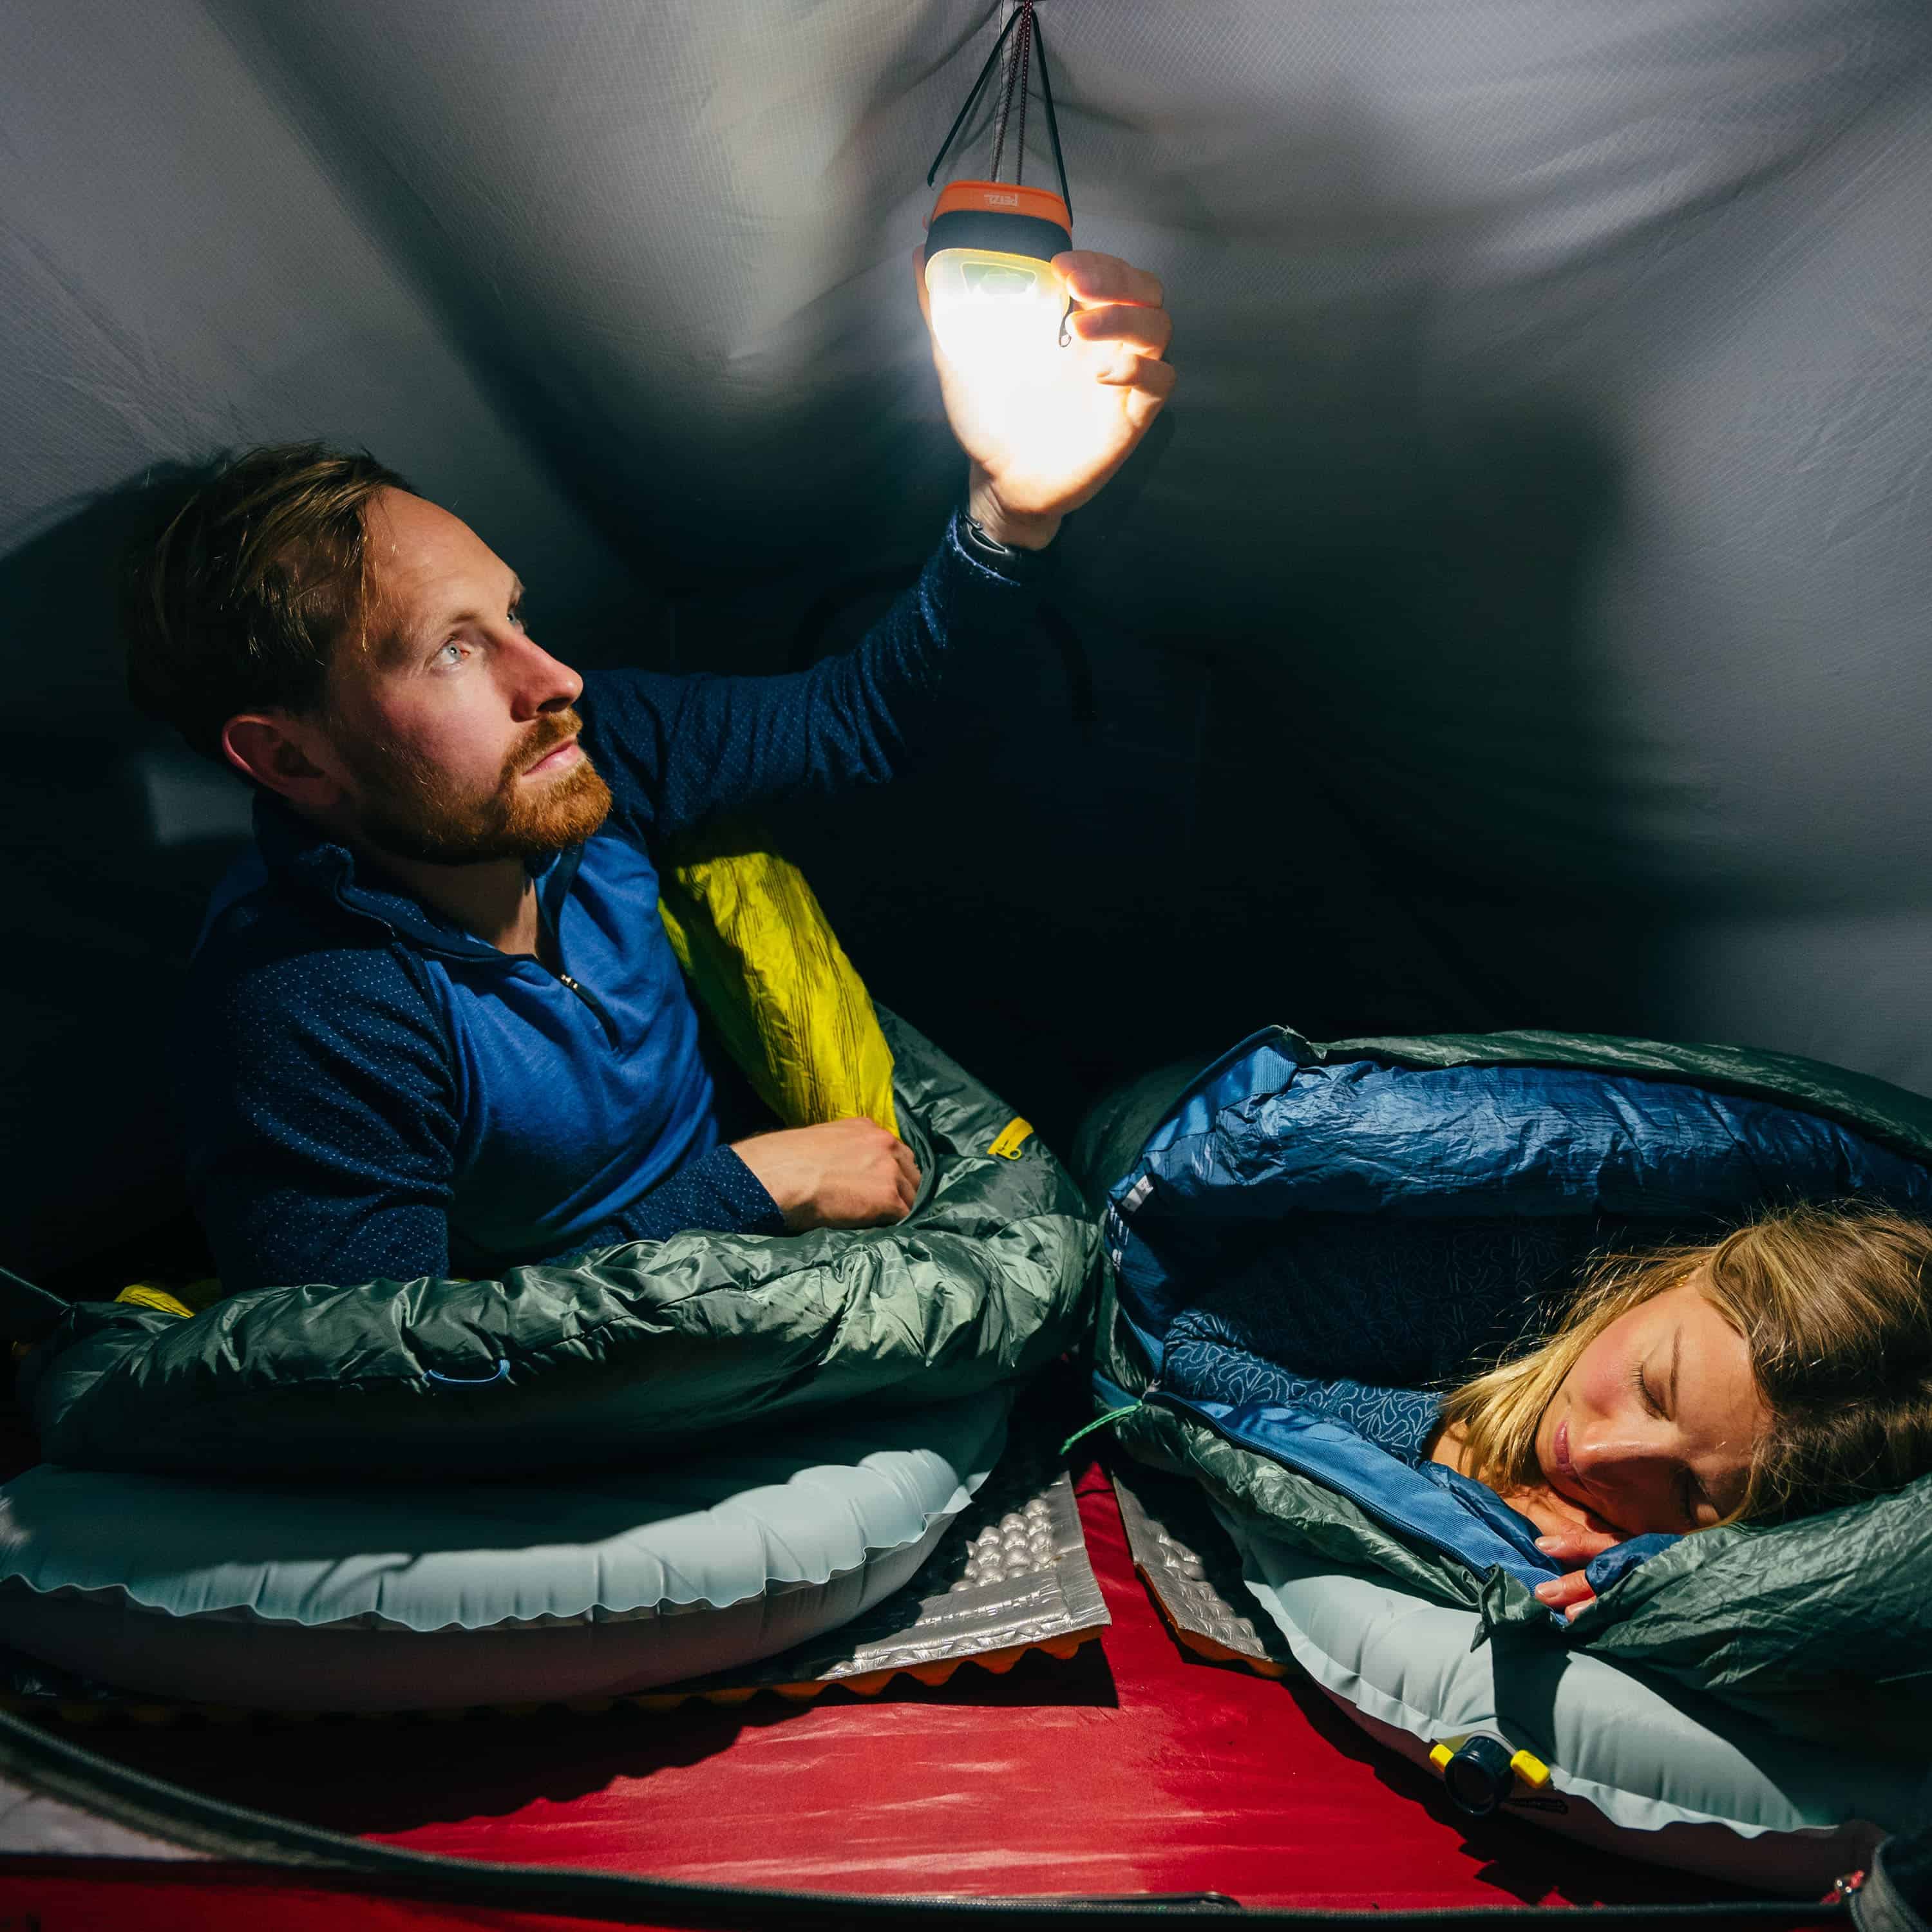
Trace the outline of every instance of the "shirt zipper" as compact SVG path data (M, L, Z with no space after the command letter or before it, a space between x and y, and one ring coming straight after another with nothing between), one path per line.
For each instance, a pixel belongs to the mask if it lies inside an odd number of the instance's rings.
M576 979L568 973L560 970L555 974L560 983L575 995L598 1019L610 1043L616 1044L616 1030L612 1016L600 1000Z
M614 1047L619 1040L617 1030L610 1012L592 992L561 966L561 938L559 924L548 916L540 892L537 904L539 932L538 950L540 956L546 941L554 956L560 960L554 974L560 983L584 1004L599 1021L610 1045Z

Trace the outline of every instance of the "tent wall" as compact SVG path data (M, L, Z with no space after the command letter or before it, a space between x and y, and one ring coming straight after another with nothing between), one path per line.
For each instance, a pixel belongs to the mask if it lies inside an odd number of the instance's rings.
M1082 244L1130 256L1168 282L1184 387L1148 447L1069 531L1058 602L1080 636L1098 717L1076 724L1058 649L1042 636L958 671L948 732L908 788L790 828L850 945L890 1000L1044 1120L1155 1056L1282 1018L1318 1032L1544 1022L1754 1041L1932 1088L1918 994L1932 957L1924 724L1932 706L1932 382L1924 350L1932 258L1932 16L1915 0L1223 1L1212 7L1042 0ZM4 472L0 476L4 835L17 889L6 1114L16 1252L35 1265L160 1208L172 1184L154 1041L236 800L124 711L98 586L118 487L214 445L305 434L366 443L473 522L535 587L548 642L586 659L767 669L795 659L800 614L858 574L916 562L958 483L911 298L926 163L1004 16L984 0L672 5L620 0L27 1L0 19ZM850 638L872 606L855 594L829 617L824 642Z

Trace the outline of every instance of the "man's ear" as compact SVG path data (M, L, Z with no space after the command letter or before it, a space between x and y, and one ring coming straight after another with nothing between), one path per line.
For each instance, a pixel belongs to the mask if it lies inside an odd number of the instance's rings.
M221 735L221 747L228 760L242 775L295 803L314 811L329 811L342 801L345 793L332 750L319 728L281 711L239 715L227 721Z

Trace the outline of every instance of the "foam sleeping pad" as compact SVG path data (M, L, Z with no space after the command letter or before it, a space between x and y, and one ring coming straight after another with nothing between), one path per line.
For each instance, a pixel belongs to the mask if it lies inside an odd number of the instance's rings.
M894 1057L898 1124L922 1174L915 1209L896 1226L772 1237L686 1232L662 1243L635 1242L487 1281L423 1280L267 1288L219 1302L192 1318L126 1304L76 1304L22 1366L22 1393L49 1461L77 1468L261 1474L466 1476L517 1473L685 1445L700 1438L860 1403L924 1405L970 1394L1028 1372L1077 1340L1088 1315L1099 1240L1078 1190L1056 1160L1006 1105L902 1022L880 1013Z
M1473 1245L1490 1268L1665 1232L1708 1233L1765 1203L1858 1196L1932 1214L1932 1100L1814 1063L1743 1050L1550 1033L1364 1040L1321 1046L1273 1028L1194 1073L1174 1067L1149 1076L1096 1109L1076 1142L1076 1162L1104 1215L1110 1275L1099 1314L1096 1400L1106 1406L1146 1397L1116 1426L1120 1444L1149 1463L1190 1475L1258 1532L1345 1568L1382 1574L1428 1600L1478 1611L1487 1639L1578 1648L1728 1700L1786 1731L1912 1747L1932 1714L1932 1478L1893 1494L1780 1526L1728 1526L1686 1537L1635 1538L1592 1566L1598 1599L1572 1622L1552 1615L1532 1594L1552 1565L1510 1513L1428 1477L1344 1427L1268 1398L1257 1382L1269 1359L1322 1339L1320 1280L1295 1280L1302 1316L1283 1312L1290 1276L1265 1282L1276 1233L1314 1229L1302 1272L1348 1265L1352 1244L1368 1265L1435 1268L1447 1295ZM1245 1306L1228 1298L1238 1276L1251 1285Z

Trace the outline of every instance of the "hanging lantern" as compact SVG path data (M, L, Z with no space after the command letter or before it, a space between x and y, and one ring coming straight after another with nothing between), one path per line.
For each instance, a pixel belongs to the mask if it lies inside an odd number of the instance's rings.
M1001 34L928 172L928 187L980 99L1010 38L1017 35L1003 88L991 180L958 180L943 188L928 222L924 272L934 335L946 358L968 374L1020 381L1052 373L1051 356L1070 341L1066 326L1073 303L1052 258L1072 247L1070 202L1044 50L1030 0L1024 0ZM1023 184L1028 77L1036 51L1048 128L1060 184L1060 193ZM1012 182L998 180L1015 100L1019 108Z
M988 182L964 181L949 184L941 193L928 223L925 272L934 333L947 358L968 372L994 363L1015 368L1052 352L1060 345L1070 299L1051 258L1071 248L1071 215L1062 196L1046 190Z

